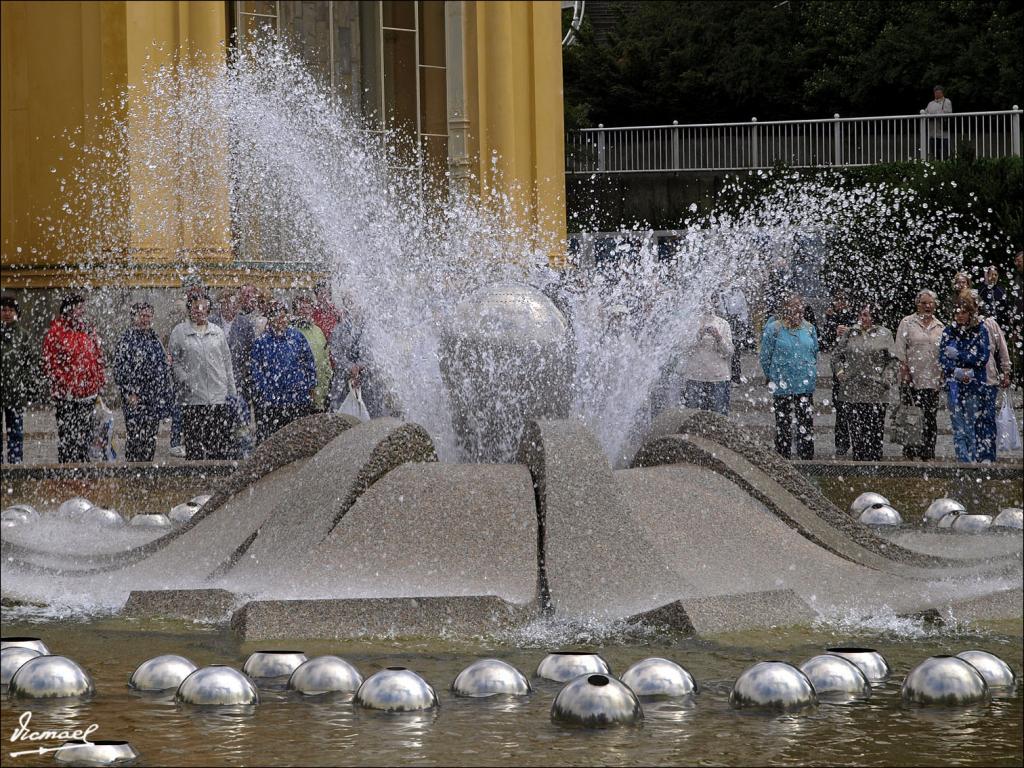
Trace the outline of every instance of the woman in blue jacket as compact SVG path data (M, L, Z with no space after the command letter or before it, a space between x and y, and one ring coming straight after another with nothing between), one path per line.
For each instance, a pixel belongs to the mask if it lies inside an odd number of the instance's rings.
M790 458L791 442L791 423L795 415L797 423L797 450L799 459L814 459L813 424L813 395L816 385L818 339L815 327L804 319L804 299L797 294L788 297L780 310L780 317L771 319L766 325L761 340L760 363L772 394L776 428L776 450L786 458Z
M984 426L986 394L986 368L990 352L990 339L984 324L979 320L977 299L972 295L961 295L954 303L953 323L943 330L939 346L939 363L947 383L949 404L956 456L959 462L977 462L984 451L979 441L988 439Z
M275 302L268 310L268 329L253 342L250 369L254 398L254 413L257 430L257 441L261 442L277 430L298 418L311 413L312 397L317 381L314 357L307 341L299 331L289 327L288 309L283 303Z

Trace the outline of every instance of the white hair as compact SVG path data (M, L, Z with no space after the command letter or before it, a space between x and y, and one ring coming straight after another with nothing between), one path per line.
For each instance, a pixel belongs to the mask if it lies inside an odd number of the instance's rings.
M938 298L936 293L929 289L925 288L920 290L917 294L915 298L915 305L921 301L923 297L930 297L933 301L938 302Z

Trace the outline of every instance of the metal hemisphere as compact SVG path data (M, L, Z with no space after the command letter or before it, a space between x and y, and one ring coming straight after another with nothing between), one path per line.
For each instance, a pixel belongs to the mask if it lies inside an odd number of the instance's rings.
M256 687L250 679L236 669L223 665L210 665L196 670L183 680L176 690L175 699L181 703L202 706L254 705L259 703L259 695Z
M755 664L743 672L736 681L730 694L730 704L735 708L761 708L785 711L793 711L817 705L815 690L810 681L802 671L789 663L778 661L764 661Z
M693 676L685 669L673 661L658 657L651 657L638 662L629 667L621 677L621 681L631 689L639 697L678 697L696 693L698 689Z
M865 525L880 526L898 526L902 524L902 518L898 511L886 504L874 504L864 509L859 517L859 522Z
M966 511L953 510L938 520L937 527L941 529L950 529L958 518L966 513Z
M800 669L809 679L817 695L831 695L836 694L857 697L869 697L871 693L871 684L861 669L852 662L840 656L832 654L822 654L813 657L800 665Z
M91 696L95 691L94 683L88 673L72 660L63 656L41 655L28 660L13 674L9 686L9 694L11 698L66 698Z
M889 500L880 494L872 492L865 492L858 495L851 504L849 509L851 516L858 517L867 508L875 504L890 504Z
M251 678L258 680L281 678L287 678L302 664L308 660L306 656L302 651L282 650L263 650L250 653L243 666L243 672Z
M197 510L201 508L212 498L212 494L201 494L194 497L187 502L190 505L195 506Z
M100 740L89 742L77 740L65 742L54 756L54 760L58 765L77 766L125 766L134 764L139 759L139 754L127 741Z
M992 527L993 519L991 515L979 514L962 514L956 516L952 522L951 527L954 531L974 533L985 531Z
M0 650L0 685L8 686L15 672L27 661L38 656L42 655L39 651L30 648L16 646L12 646Z
M919 704L953 706L971 704L986 700L990 695L989 687L981 673L969 662L954 656L935 656L927 659L914 668L906 677L902 686L901 695L904 701Z
M611 675L610 667L600 655L588 652L559 651L548 654L539 664L535 674L539 677L557 682L566 682L582 675L593 673Z
M1024 526L1024 509L1020 508L1004 508L999 511L992 523L993 527L1021 530Z
M79 519L83 524L104 527L122 527L126 524L122 515L114 510L94 506L82 513Z
M168 654L152 658L139 665L129 678L129 686L135 690L155 692L178 688L182 681L198 668L192 661L179 655Z
M967 511L962 503L956 500L949 498L938 498L933 501L925 511L923 519L925 523L938 523L942 518L951 513L955 512L962 513Z
M169 519L176 525L183 525L190 521L199 508L187 503L177 505L170 510L168 514Z
M602 727L614 725L638 723L643 720L643 711L637 696L627 685L606 674L596 673L578 677L568 682L557 694L551 708L551 718L555 721L591 727Z
M498 695L522 696L530 693L532 688L525 676L515 667L499 659L489 658L474 662L460 672L452 683L451 689L455 694L466 697L480 698Z
M42 655L49 655L50 651L43 641L39 638L33 637L10 636L8 637L0 637L0 649L5 649L9 647L23 647L32 649L37 651Z
M170 528L172 523L168 516L161 513L153 514L139 514L132 517L129 522L129 526L140 528L161 529Z
M309 659L296 667L288 679L287 688L306 695L318 695L337 692L354 693L363 682L363 678L357 669L347 661L339 657L330 654Z
M0 516L0 520L7 521L14 521L20 524L25 524L35 522L40 519L40 514L33 508L26 505L15 505L4 509Z
M510 282L503 282L482 287L471 294L459 303L455 309L452 332L458 336L479 338L516 345L535 343L542 345L560 345L568 338L569 326L565 316L545 294L531 286Z
M985 651L977 650L969 650L957 654L956 656L972 665L982 675L990 689L1000 689L1013 690L1016 686L1016 677L1009 665L996 655Z
M58 515L70 520L75 520L81 517L83 513L94 506L89 500L82 497L74 497L67 500L60 505L58 509Z
M415 711L429 709L439 706L435 691L424 679L414 672L403 667L390 667L373 674L365 679L356 691L355 702L366 708L397 712Z
M25 523L16 519L4 519L0 521L0 529L6 530L16 528L20 526L25 524Z
M890 673L890 667L882 655L876 649L853 647L834 647L826 649L826 653L844 658L857 666L872 685L880 683L887 679Z

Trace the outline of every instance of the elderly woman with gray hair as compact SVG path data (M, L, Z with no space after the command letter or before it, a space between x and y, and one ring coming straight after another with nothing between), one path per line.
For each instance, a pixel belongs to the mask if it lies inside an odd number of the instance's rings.
M936 294L932 290L922 289L915 298L916 312L903 318L898 326L895 338L895 356L899 363L899 378L901 390L901 399L908 400L922 409L923 417L923 431L921 444L903 446L904 457L926 460L934 459L937 430L936 421L940 390L943 385L943 375L939 363L939 344L945 325L934 316L938 301Z

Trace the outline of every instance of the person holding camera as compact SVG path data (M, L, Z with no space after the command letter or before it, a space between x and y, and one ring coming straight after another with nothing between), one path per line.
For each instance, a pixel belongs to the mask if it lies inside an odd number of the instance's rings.
M731 382L731 362L734 350L733 337L729 323L723 318L715 314L708 305L700 315L698 327L688 355L679 372L683 380L681 398L683 405L687 408L711 411L727 416L730 408Z

